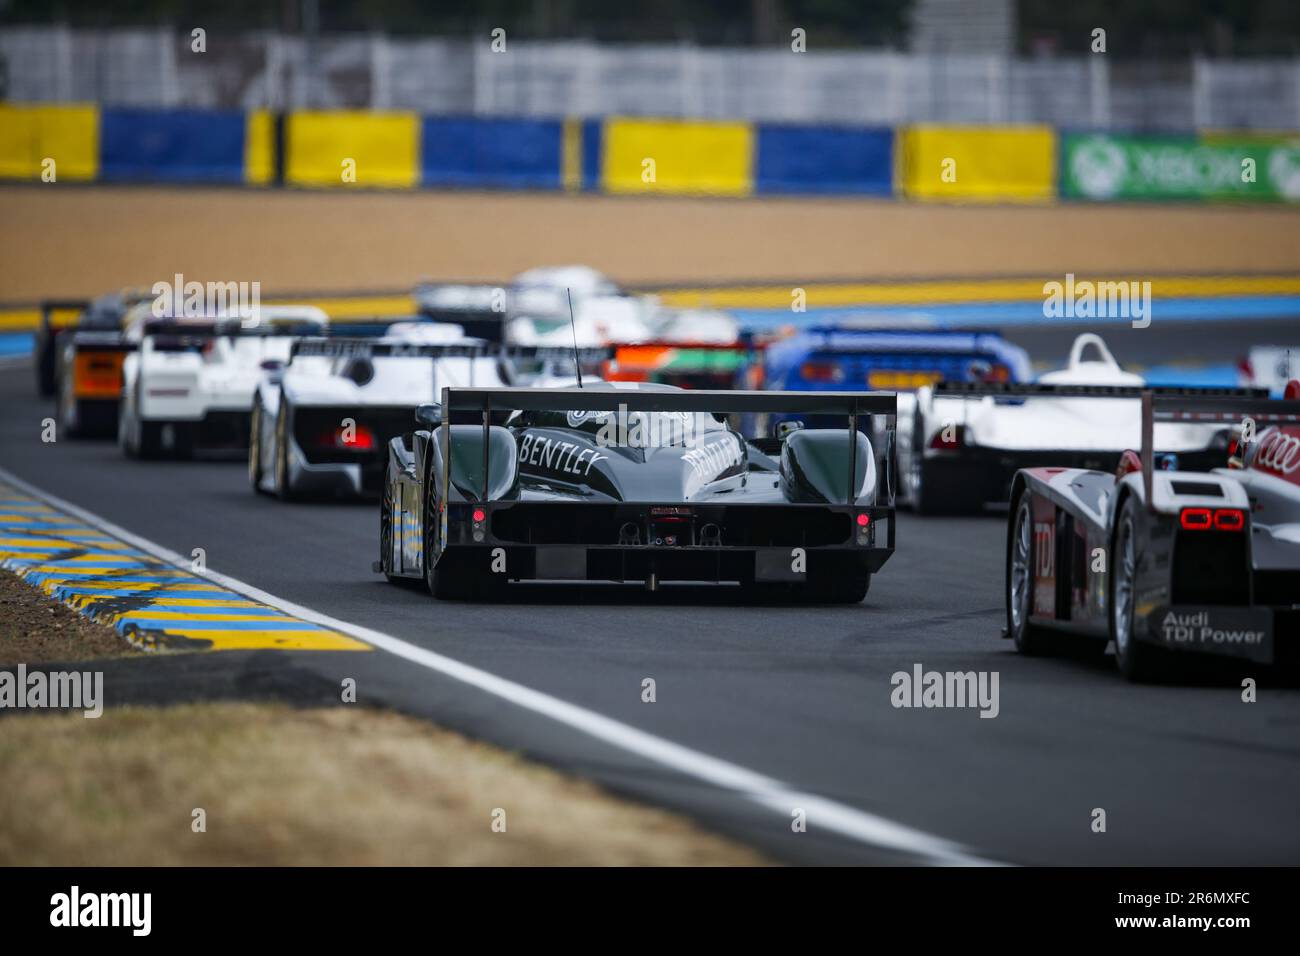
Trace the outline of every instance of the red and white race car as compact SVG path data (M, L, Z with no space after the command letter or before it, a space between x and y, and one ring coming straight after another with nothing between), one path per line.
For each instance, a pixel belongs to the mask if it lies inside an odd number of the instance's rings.
M1119 668L1126 679L1143 680L1168 675L1179 658L1221 656L1267 665L1295 660L1300 643L1300 382L1291 381L1281 401L1183 390L1174 396L1143 392L1141 454L1126 450L1115 472L1049 467L1020 469L1012 483L1006 554L1007 634L1024 654L1068 649L1100 654L1113 639ZM1179 471L1169 455L1157 466L1151 440L1155 422L1215 422L1234 425L1238 435L1225 466L1205 472Z

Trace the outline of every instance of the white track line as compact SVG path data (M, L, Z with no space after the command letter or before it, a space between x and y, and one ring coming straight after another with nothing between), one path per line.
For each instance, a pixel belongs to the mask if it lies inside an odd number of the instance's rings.
M64 500L35 487L0 466L0 480L163 561L196 574L298 618L342 632L406 660L469 685L642 758L776 812L788 827L795 807L805 811L808 828L827 830L866 845L910 855L928 864L975 866L998 865L954 842L796 788L746 768L690 749L610 718L373 629L347 623L276 596L231 577L208 569L194 572L190 560Z

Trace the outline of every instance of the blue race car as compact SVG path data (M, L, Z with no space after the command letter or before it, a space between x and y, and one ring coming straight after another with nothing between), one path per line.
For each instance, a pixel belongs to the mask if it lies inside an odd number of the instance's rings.
M750 364L741 371L739 387L794 391L888 391L897 393L896 422L910 424L914 415L916 390L939 382L1014 383L1030 381L1032 374L1028 353L993 332L977 332L859 329L840 327L812 327L754 350ZM745 423L757 433L767 430L781 438L796 428L842 428L844 423L821 416L772 415L766 423ZM892 429L886 441L881 430L887 423L866 419L858 425L889 460L896 457ZM899 491L890 481L887 491L891 495ZM891 466L886 472L892 476L897 470Z
M812 327L787 338L768 343L742 373L742 387L794 391L892 391L898 393L898 421L911 421L916 389L943 381L991 383L1031 381L1032 375L1027 351L1006 341L997 332L974 332L855 329L840 327ZM805 427L829 427L827 422L804 418Z
M1032 378L1028 353L993 332L852 330L839 327L814 327L769 345L759 359L763 387L778 390L886 390L904 393L941 381L995 383L1028 381Z

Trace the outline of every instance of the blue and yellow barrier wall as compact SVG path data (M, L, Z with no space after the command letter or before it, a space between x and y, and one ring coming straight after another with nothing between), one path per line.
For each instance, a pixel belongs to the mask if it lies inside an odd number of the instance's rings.
M278 118L265 111L140 110L81 105L0 104L0 178L40 179L47 159L54 159L56 179L128 182L265 184L274 182L307 187L450 187L597 190L618 194L662 193L743 196L759 193L848 193L885 196L894 193L894 132L887 128L829 127L622 117L588 120L421 116L410 112L296 111Z
M283 185L314 188L473 188L596 191L622 195L654 194L732 196L791 194L894 196L918 201L1039 203L1058 199L1118 199L1169 192L1164 184L1141 182L1135 173L1120 181L1113 167L1142 152L1181 150L1232 160L1237 143L1225 145L1207 134L1160 138L1066 132L1039 125L858 127L619 117L592 120L425 116L403 111L299 111L278 115L265 111L146 110L106 108L91 104L0 104L0 178L75 181ZM1289 134L1250 147L1285 174L1276 188L1253 190L1253 198L1300 200L1300 140Z

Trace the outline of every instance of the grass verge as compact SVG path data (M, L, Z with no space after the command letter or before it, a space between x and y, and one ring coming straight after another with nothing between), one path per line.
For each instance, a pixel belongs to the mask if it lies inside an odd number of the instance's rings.
M707 833L673 814L620 800L589 784L405 716L354 706L298 710L275 704L211 703L162 708L130 707L110 709L99 720L64 714L25 715L0 720L0 865L751 865L765 862L756 852ZM195 832L197 810L203 810L205 832Z

